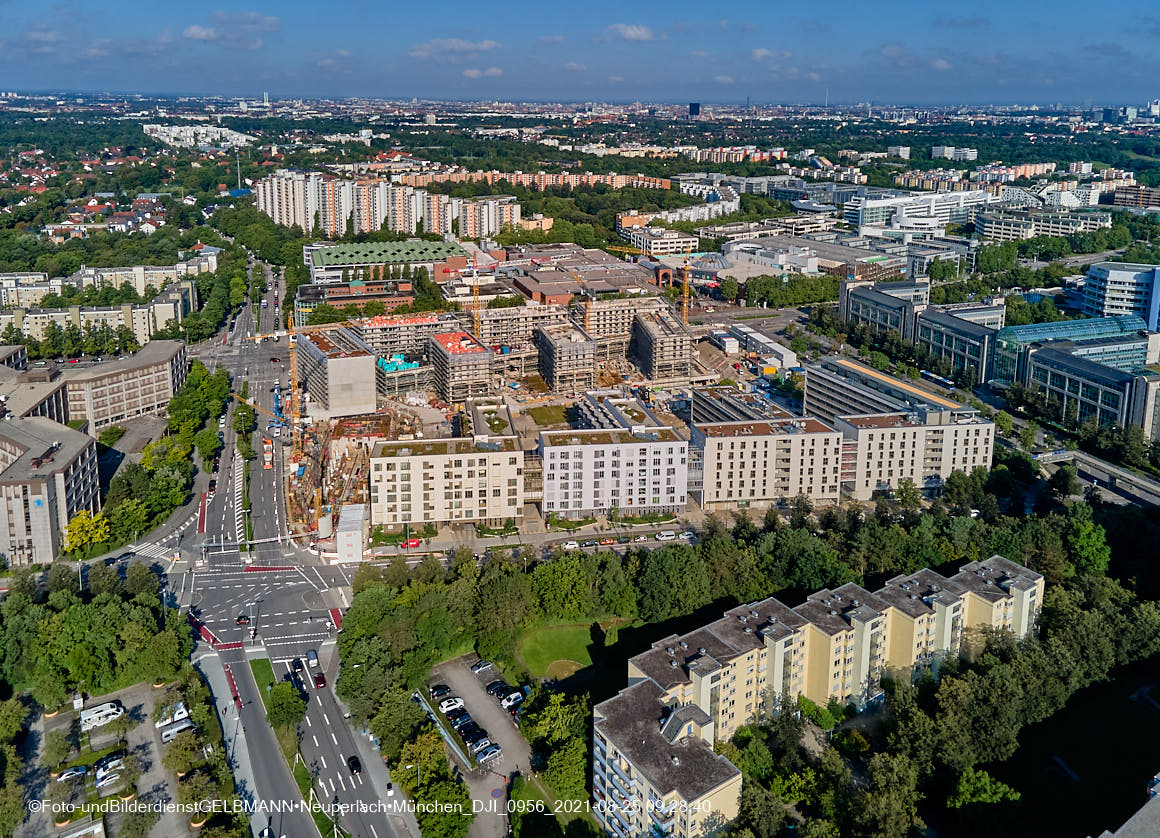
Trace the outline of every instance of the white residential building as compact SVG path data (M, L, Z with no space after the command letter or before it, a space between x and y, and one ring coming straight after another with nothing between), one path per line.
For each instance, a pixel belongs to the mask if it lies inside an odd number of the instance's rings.
M582 518L598 513L616 513L622 516L637 516L650 513L679 513L686 508L688 487L688 443L670 427L652 427L546 431L540 433L539 452L543 462L543 512L561 517Z

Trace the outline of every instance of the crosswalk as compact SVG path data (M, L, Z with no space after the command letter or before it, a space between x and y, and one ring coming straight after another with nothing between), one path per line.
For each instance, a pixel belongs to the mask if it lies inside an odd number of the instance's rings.
M244 516L242 497L243 483L243 459L239 456L235 456L234 461L234 513L236 541L239 543L243 542L245 537Z
M160 544L151 543L131 547L132 551L138 555L153 558L172 558L176 552L173 547Z

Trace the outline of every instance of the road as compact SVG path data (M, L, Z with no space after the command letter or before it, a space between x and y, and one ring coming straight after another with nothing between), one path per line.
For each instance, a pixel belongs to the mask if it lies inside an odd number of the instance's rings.
M204 534L185 536L182 560L170 567L168 584L175 597L204 627L201 638L214 648L236 684L238 703L217 697L226 736L243 731L258 798L266 801L297 800L300 794L269 727L249 660L269 656L278 677L288 674L291 661L317 650L327 674L327 685L319 690L308 684L308 712L301 729L301 754L313 773L319 801L346 805L338 817L342 828L356 838L390 838L410 831L398 815L357 810L387 798L385 773L380 766L352 778L346 759L359 752L379 759L357 740L332 690L339 666L334 644L336 625L349 602L350 574L341 567L321 566L316 558L287 539L288 525L283 489L289 438L285 433L275 440L274 468L263 469L260 457L251 463L250 489L252 536L257 548L246 557L238 551L238 542L246 539L241 507L241 470L232 423L234 402L227 417L215 495L206 504ZM276 330L275 295L280 289L268 265L256 261L250 268L266 272L268 307L257 311L248 305L239 314L229 332L190 351L211 369L222 365L230 371L237 390L247 380L252 401L273 413L275 382L288 389L288 342L250 339ZM278 835L306 836L319 834L311 818L303 810L275 814L272 825ZM271 437L265 416L259 414L258 436ZM266 824L264 814L253 818L256 829Z

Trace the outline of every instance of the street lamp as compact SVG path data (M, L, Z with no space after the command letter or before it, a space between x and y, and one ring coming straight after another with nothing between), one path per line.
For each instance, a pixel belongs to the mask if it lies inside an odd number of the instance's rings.
M416 770L416 786L421 785L420 776L420 767L418 763L413 764L406 764L404 767L409 770L413 768Z

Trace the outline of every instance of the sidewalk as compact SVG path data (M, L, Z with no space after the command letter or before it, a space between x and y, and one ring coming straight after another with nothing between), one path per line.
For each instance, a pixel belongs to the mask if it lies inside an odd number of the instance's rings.
M223 717L220 711L221 706L233 707L232 694L220 656L213 650L195 655L193 665L207 680L222 726L228 764L233 772L238 796L249 804L253 804L257 798L256 784L245 732L241 728L239 717L236 712L231 712L229 716Z

